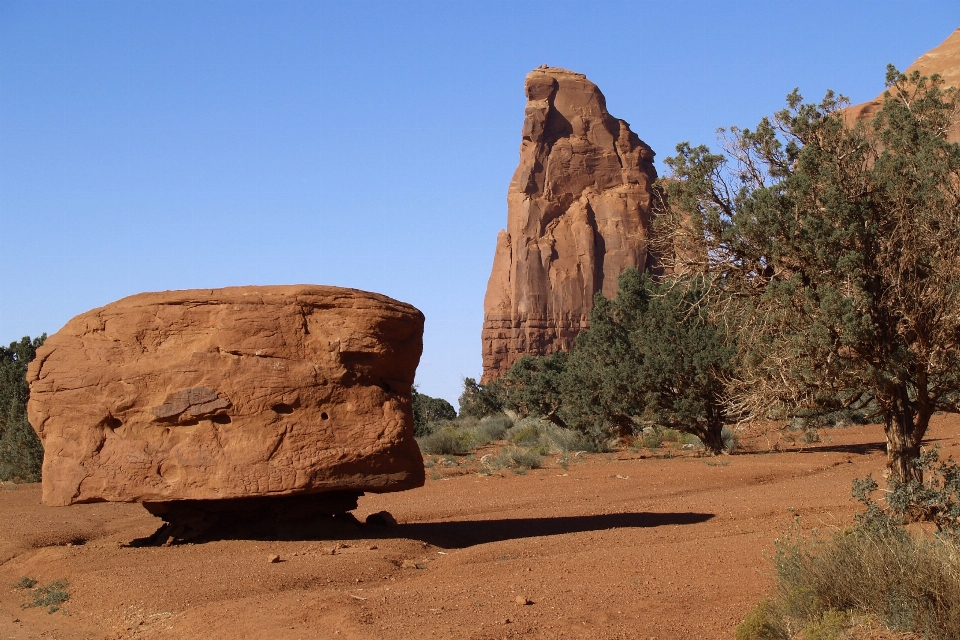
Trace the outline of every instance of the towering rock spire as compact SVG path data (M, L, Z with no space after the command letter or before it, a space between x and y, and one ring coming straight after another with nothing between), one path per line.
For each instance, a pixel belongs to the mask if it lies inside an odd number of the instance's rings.
M578 333L587 327L595 291L614 296L619 274L629 267L645 268L648 260L647 242L650 231L654 152L631 131L627 123L609 115L602 92L582 74L545 66L532 71L526 78L527 103L520 150L520 161L509 186L507 230L499 232L492 270L484 302L485 316L482 334L484 382L498 378L523 354L544 354L571 348Z

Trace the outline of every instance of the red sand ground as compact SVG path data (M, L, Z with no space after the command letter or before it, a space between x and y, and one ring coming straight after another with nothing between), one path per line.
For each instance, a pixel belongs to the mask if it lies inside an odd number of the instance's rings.
M732 638L737 623L771 589L774 540L792 528L796 514L803 529L843 527L857 509L849 497L852 479L872 473L879 479L884 463L882 429L875 425L822 431L823 443L771 454L763 437L747 442L747 453L708 459L664 450L580 456L564 469L551 460L546 468L519 475L507 470L488 476L476 474L477 462L429 469L426 487L406 493L362 497L357 517L388 509L400 525L381 530L340 525L336 540L227 540L162 548L129 548L125 543L153 532L160 522L136 504L94 504L52 509L41 505L38 485L0 485L0 640L11 638L385 638ZM62 613L21 607L29 593L11 586L25 575L47 582L66 578L71 596ZM936 417L927 441L938 441L945 456L960 457L960 416ZM283 561L269 564L269 555L278 554ZM520 595L532 604L517 604Z

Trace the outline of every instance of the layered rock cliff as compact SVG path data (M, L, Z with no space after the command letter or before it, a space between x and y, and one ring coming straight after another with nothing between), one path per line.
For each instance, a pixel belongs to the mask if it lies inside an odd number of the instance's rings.
M609 115L602 92L582 74L545 66L532 71L526 78L526 104L519 163L508 189L507 229L500 232L484 303L483 348L483 382L494 380L504 373L524 354L544 354L571 348L577 335L587 326L595 292L602 291L608 296L615 295L619 273L630 267L644 268L648 261L647 240L650 232L652 187L657 175L653 165L654 152L631 130L627 122Z

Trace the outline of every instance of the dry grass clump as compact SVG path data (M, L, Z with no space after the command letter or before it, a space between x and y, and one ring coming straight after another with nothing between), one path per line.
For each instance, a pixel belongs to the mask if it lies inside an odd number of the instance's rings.
M427 434L416 438L422 453L434 455L464 455L490 442L502 439L513 424L512 418L504 414L487 416L480 420L471 417L467 417L430 423L426 427Z
M941 463L936 449L923 453L917 465L924 473L922 481L891 482L882 507L870 497L879 486L870 478L855 481L853 494L866 508L851 529L827 536L795 537L777 543L778 597L761 602L736 630L737 640L791 640L795 638L827 640L865 635L850 636L864 616L882 623L887 629L930 640L957 640L960 636L960 465L950 460ZM909 530L906 524L923 519L937 531Z
M526 472L528 470L541 468L543 464L542 456L535 450L516 447L505 447L495 456L484 457L481 461L488 468L493 470L509 468L520 473Z
M421 451L430 455L464 455L492 442L505 441L514 449L529 453L529 462L533 460L533 456L582 451L589 453L607 452L611 449L609 443L591 438L580 432L559 427L544 419L529 417L514 422L509 416L501 413L485 417L479 421L474 418L461 418L427 424L427 433L417 438ZM525 468L536 468L540 467L524 463Z

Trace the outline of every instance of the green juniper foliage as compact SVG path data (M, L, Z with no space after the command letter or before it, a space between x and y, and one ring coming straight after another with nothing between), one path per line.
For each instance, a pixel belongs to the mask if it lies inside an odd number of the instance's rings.
M562 384L568 356L566 352L559 351L544 357L524 356L517 361L499 382L504 391L506 407L524 416L542 416L562 428L568 427L559 414L562 403Z
M541 415L561 426L569 426L600 442L614 435L624 436L647 424L694 435L713 453L724 451L723 426L730 421L725 408L725 379L730 376L735 350L728 333L708 316L707 309L699 304L706 282L704 278L669 278L660 283L632 268L620 275L618 293L612 301L597 293L588 331L582 332L570 354L559 353L544 357L524 357L516 363L501 381L508 407L523 415Z
M450 403L441 398L434 398L420 392L414 387L412 391L412 408L414 420L415 435L419 437L425 435L429 432L427 425L432 422L455 419L457 415L456 411Z
M921 480L916 462L929 419L935 411L957 411L960 386L960 145L947 141L948 128L959 110L956 89L944 90L940 77L906 76L889 67L884 104L872 121L851 126L841 110L846 100L829 92L820 105L806 104L795 90L788 98L788 107L752 129L722 131L723 154L714 154L705 146L678 145L678 155L666 161L674 174L663 184L670 202L657 221L661 241L673 247L673 270L710 274L711 293L720 301L715 307L741 329L737 379L731 390L740 407L758 417L796 415L797 408L836 410L872 399L885 423L890 475L900 481Z
M486 416L500 413L503 408L502 391L497 382L484 385L478 384L474 378L464 378L464 390L459 399L460 417L472 417L480 419Z
M35 358L37 348L46 340L46 334L34 339L25 336L20 342L11 342L8 348L0 347L0 481L36 482L40 480L43 452L41 442L27 420L26 408L29 397L29 387L26 381L27 365Z

